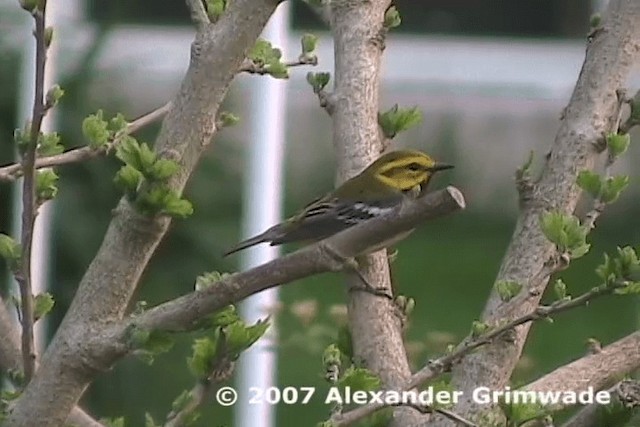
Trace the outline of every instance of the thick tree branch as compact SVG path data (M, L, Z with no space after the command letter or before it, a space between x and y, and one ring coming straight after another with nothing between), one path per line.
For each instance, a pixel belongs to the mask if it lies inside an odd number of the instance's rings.
M166 218L150 218L139 215L123 198L116 209L101 246L82 279L75 297L51 344L42 358L41 368L18 400L5 425L10 426L37 426L45 427L61 425L88 385L98 372L107 368L114 360L93 353L89 344L103 328L122 317L151 255L166 232L170 221ZM155 145L158 154L177 160L182 169L171 180L171 188L181 191L216 130L216 115L231 82L246 55L278 4L278 0L238 0L230 2L226 11L216 23L203 26L197 33L191 48L191 59L187 73L166 117Z
M113 150L120 142L124 137L133 133L148 125L157 121L167 114L171 107L171 102L132 121L121 131L117 133L113 140L104 146L96 149L88 146L73 149L57 155L45 157L37 158L35 162L35 168L38 169L48 167L52 167L81 162L107 153ZM0 167L0 181L12 181L22 176L23 171L21 163L14 164Z
M19 333L14 326L13 320L3 301L0 300L0 371L9 372L23 372L23 367L21 354ZM68 423L78 427L105 427L95 420L80 408L76 406L72 411L67 420Z
M609 386L622 377L640 368L640 330L627 336L603 348L599 351L581 358L563 366L549 373L524 387L525 390L542 391L582 391L592 387L596 390L600 390Z
M599 153L597 142L615 126L617 102L616 91L624 86L633 64L637 62L640 49L640 3L632 0L611 0L603 27L590 40L581 72L552 148L546 168L532 190L531 198L524 202L511 243L503 260L497 279L519 282L529 294L538 296L522 301L503 302L497 292L493 291L481 319L490 324L513 319L531 311L537 305L549 280L548 274L540 274L554 253L554 247L540 231L539 218L543 212L556 209L568 213L573 212L580 194L576 181L577 174L584 169L591 169ZM519 326L512 342L495 342L466 357L454 370L452 380L454 389L462 391L465 397L453 410L466 417L487 409L472 401L470 397L473 389L479 385L498 390L506 386L524 345L529 329L528 325ZM446 422L438 425L452 425Z
M331 19L330 24L334 39L335 71L334 102L330 111L333 121L333 139L338 161L338 184L359 172L374 159L378 157L381 150L378 127L379 93L381 61L384 46L383 33L384 15L391 0L337 0L329 3ZM378 298L368 293L356 292L350 294L348 308L350 329L355 357L380 377L384 387L394 389L407 382L411 374L403 342L401 322L397 315L393 302L387 299ZM360 274L370 284L391 294L392 290L386 249L363 258ZM422 415L411 408L399 407L394 410L394 425L415 425ZM349 281L350 287L362 287L361 278L354 274Z

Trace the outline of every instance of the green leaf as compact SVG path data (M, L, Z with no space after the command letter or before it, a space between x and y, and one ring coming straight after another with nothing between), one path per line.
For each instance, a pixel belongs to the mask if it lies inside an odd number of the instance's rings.
M607 204L615 202L618 198L624 189L628 186L629 182L629 177L620 175L621 176L608 177L603 186L602 193L600 198L602 202Z
M268 63L265 67L266 70L272 77L280 79L285 79L289 78L289 69L285 64L278 60L273 61Z
M138 169L147 177L151 176L151 173L155 164L157 161L157 157L154 151L145 143L141 143L138 150L137 154L139 161L140 167L136 169Z
M522 286L520 283L513 281L498 281L495 285L495 289L503 302L508 302L520 293Z
M422 113L417 106L407 109L400 109L396 103L392 108L383 113L378 113L378 122L386 138L394 138L397 134L410 128L420 123L422 119Z
M82 127L82 131L85 138L89 140L89 146L95 149L99 148L107 143L111 133L107 130L108 124L103 118L103 110L99 110L94 114L90 115L83 120Z
M606 136L606 140L609 151L613 157L619 156L625 153L628 148L630 144L630 134L619 134L611 133Z
M401 17L396 7L392 6L386 10L384 17L384 27L390 29L398 27L401 23Z
M208 376L213 366L212 365L216 355L216 343L211 338L205 337L203 338L195 339L192 348L192 355L187 361L188 366L193 375L199 378L204 378Z
M146 176L151 180L163 181L174 175L179 169L178 163L172 160L164 159L159 159L150 167Z
M173 346L175 342L172 335L164 331L155 330L150 333L146 342L144 345L144 349L156 355L168 352Z
M136 193L141 183L143 178L142 173L137 170L130 165L126 165L121 167L114 178L114 181L117 186L122 189L125 194L131 195Z
M137 140L133 137L127 136L122 139L118 145L116 151L116 157L120 160L126 165L129 165L135 169L142 172L142 165L139 159L138 153L140 150L140 146Z
M35 296L34 301L34 316L36 320L40 319L47 314L48 314L53 307L55 303L55 301L52 295L48 293L42 293Z
M488 324L477 320L476 320L472 322L472 324L471 333L472 337L476 338L486 333L490 328Z
M231 275L228 273L222 273L215 271L211 272L206 272L196 278L195 289L197 291L208 288ZM227 307L233 307L232 305Z
M599 198L602 190L603 182L602 177L598 174L589 170L583 170L578 174L577 181L578 186L588 193L594 198Z
M36 195L40 203L54 198L57 194L58 190L57 186L58 176L53 170L49 169L45 169L37 171L36 176Z
M0 233L0 257L4 258L8 265L12 268L14 264L20 260L21 256L21 245L14 239L6 234Z
M236 322L229 325L225 328L225 331L227 343L226 348L229 355L234 359L239 358L240 353L248 348L256 342L261 337L262 337L270 325L269 320L260 320L253 325L247 326L242 322Z
M40 134L38 140L37 152L39 156L45 157L59 154L64 151L64 146L60 142L60 137L58 133L52 132L53 133Z
M129 123L128 122L122 113L117 113L109 122L109 124L108 129L114 133L120 132L124 130L125 130Z
M215 313L210 317L212 326L217 327L225 327L235 323L243 321L238 314L235 305L228 305L228 306L220 310Z
M64 90L60 86L56 84L51 87L47 92L45 99L46 104L51 107L55 106L57 104L64 94ZM51 29L51 33L54 31ZM47 27L50 28L52 27Z
M266 64L272 60L275 55L273 51L274 50L270 42L266 40L262 39L258 39L247 55L249 59L257 65L262 66Z
M341 361L342 353L339 348L338 344L331 344L327 346L323 352L322 361L323 365L326 369L330 366L336 365L341 366Z
M562 300L566 298L567 296L567 287L565 283L560 279L557 279L554 284L553 287L555 293L558 300Z
M236 115L232 113L225 111L224 111L220 113L219 118L219 122L221 123L222 127L228 127L236 125L240 120L240 118Z
M183 219L189 217L193 212L193 207L191 203L186 199L182 199L172 190L167 193L163 199L162 207L161 212L166 214L172 217L181 218Z
M309 54L315 51L316 47L317 47L318 37L313 34L305 33L301 39L301 50L303 54Z
M542 213L540 222L541 230L548 240L555 244L560 252L564 253L568 252L572 258L579 258L588 252L590 245L586 243L586 237L589 231L587 227L582 226L577 218L572 215L568 215L558 211Z
M312 87L314 93L318 93L325 88L330 80L330 73L324 72L320 72L316 73L312 72L308 72L306 76L307 81Z
M380 378L373 372L365 368L358 368L353 365L346 369L338 384L342 387L349 387L354 391L371 391L379 389L381 382Z
M227 8L227 0L205 0L206 5L207 15L212 22L217 22Z

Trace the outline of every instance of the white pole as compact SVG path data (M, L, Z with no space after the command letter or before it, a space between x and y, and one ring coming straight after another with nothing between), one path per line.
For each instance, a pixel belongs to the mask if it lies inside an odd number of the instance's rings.
M282 215L283 163L285 139L286 82L268 77L252 79L250 95L251 141L248 166L248 178L246 183L244 208L243 233L246 237L255 235L280 221ZM249 404L249 388L254 387L264 390L275 384L277 357L275 350L277 331L273 323L265 336L241 355L238 372L238 403L235 408L235 425L239 427L269 427L274 425L274 407L264 402L257 404ZM241 306L241 312L246 321L252 323L259 319L267 317L278 301L278 289L274 288L248 298ZM262 35L275 46L283 48L288 44L289 4L283 2L271 18ZM262 244L244 251L242 261L242 268L247 269L268 261L278 256L279 248Z
M32 291L34 295L48 291L47 287L50 267L49 263L51 255L51 231L54 206L54 202L48 202L40 207L34 226L31 260ZM60 35L65 30L64 26L75 16L74 12L78 10L77 6L78 0L48 1L46 12L46 26L54 26L54 34L51 45L47 51L47 60L45 68L44 85L45 93L57 80L57 57ZM18 108L18 127L24 127L26 121L31 119L35 89L35 41L32 36L30 42L25 49L20 84L20 94ZM13 195L13 235L19 237L21 230L22 198L22 178L15 183ZM34 324L34 332L35 350L40 355L44 349L46 342L46 317ZM52 132L55 128L55 108L45 116L41 128L42 132ZM33 31L33 19L28 19L28 34ZM20 294L16 283L12 279L16 295Z

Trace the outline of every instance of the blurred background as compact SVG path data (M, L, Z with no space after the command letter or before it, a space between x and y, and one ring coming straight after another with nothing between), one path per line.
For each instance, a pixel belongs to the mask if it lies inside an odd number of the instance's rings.
M396 0L403 24L389 35L384 57L382 111L397 103L405 107L416 105L425 113L421 125L399 136L393 144L418 148L457 168L437 178L434 188L452 183L464 191L469 207L463 212L426 224L398 247L400 253L392 267L399 291L418 300L406 338L414 366L419 366L465 336L482 310L513 229L518 209L513 175L533 149L537 168L552 142L582 64L590 15L603 7L605 1L561 0L415 1ZM187 68L193 31L184 2L65 0L64 27L56 29L60 47L57 68L66 94L57 110L57 128L67 149L85 144L81 132L82 119L99 108L133 118L159 107L173 97ZM176 220L146 272L136 299L155 304L191 291L196 276L205 271L235 271L237 258L221 259L221 251L240 239L241 199L245 174L251 81L262 77L242 75L235 79L224 108L242 117L239 126L221 131L186 188L186 197L194 203L195 214L186 221ZM59 168L60 191L53 207L49 286L57 301L49 323L52 332L61 319L83 273L98 247L120 194L111 182L120 163L111 157ZM280 328L278 381L281 386L317 386L324 390L321 354L343 320L345 290L340 275L326 274L283 287L276 318ZM150 367L131 357L100 377L86 393L82 404L97 417L125 416L131 426L142 425L145 410L161 421L169 411L173 398L194 384L185 364L194 335L181 337L175 347ZM333 187L335 162L331 140L331 123L305 81L306 68L294 68L287 80L286 214ZM556 322L535 324L514 381L517 386L586 353L585 341L592 336L606 344L638 329L637 303L632 298L610 297L557 317ZM618 202L604 213L591 237L592 251L561 274L573 295L598 284L594 269L605 251L640 242L638 169L634 165L640 151L634 144L616 165L615 172L630 174L631 185ZM13 162L12 134L18 124L21 70L32 45L31 21L15 0L0 0L0 165ZM291 38L283 50L285 60L298 58L300 35L310 31L320 36L319 64L313 71L333 71L332 43L329 32L301 1L291 3ZM330 409L316 398L309 405L277 406L277 426L296 426L327 419ZM0 233L12 231L12 186L0 182ZM232 425L232 410L211 405L197 426ZM152 143L159 128L154 125L135 136ZM0 274L3 296L8 292L8 274L2 264ZM629 89L638 89L640 78L637 68Z

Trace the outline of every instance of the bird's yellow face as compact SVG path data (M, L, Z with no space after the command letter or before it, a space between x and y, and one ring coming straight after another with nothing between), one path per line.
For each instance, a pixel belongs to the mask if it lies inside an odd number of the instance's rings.
M387 185L395 188L401 191L409 191L426 184L429 180L432 174L440 170L451 168L453 166L442 164L438 164L430 157L422 152L410 150L401 150L388 153L382 156L368 167L365 173L369 172L377 179Z

